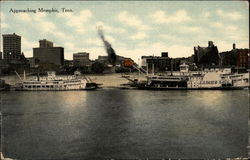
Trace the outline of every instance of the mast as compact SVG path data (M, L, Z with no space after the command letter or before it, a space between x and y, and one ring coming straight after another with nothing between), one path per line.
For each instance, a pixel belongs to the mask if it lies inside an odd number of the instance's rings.
M148 63L146 63L146 70L147 68L146 72L147 77L148 75Z
M23 77L24 75L23 80L26 80L26 73L24 69L24 73Z
M16 74L21 81L23 81L19 74L15 71Z
M37 81L40 81L39 71L38 70L37 77Z
M152 75L154 75L154 61L152 64Z
M173 74L173 66L172 57L171 60L171 77Z
M138 73L139 71L138 76L138 81L140 81L140 69L139 62L140 64L140 59L138 57Z

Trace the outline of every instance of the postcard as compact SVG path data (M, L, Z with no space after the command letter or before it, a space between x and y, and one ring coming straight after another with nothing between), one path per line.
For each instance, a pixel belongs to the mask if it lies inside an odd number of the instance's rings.
M208 159L246 159L250 156L249 143L249 50L249 1L1 1L0 17L1 15L0 70L1 142L1 159L34 160L46 160L65 159L69 160L96 159Z

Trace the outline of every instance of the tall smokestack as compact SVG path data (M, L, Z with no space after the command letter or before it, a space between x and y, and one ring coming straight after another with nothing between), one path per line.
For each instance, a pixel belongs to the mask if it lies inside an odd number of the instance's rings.
M116 59L116 54L110 43L106 40L104 36L103 31L101 28L101 26L99 26L98 29L98 33L100 37L104 44L106 51L108 55L108 59L109 63L112 63L110 64L115 65Z
M237 44L233 43L233 49L236 49L236 45Z

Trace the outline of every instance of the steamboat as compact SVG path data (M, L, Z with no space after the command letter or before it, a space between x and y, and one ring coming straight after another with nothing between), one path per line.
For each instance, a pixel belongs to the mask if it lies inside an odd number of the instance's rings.
M226 90L241 89L245 89L249 88L249 72L245 73L232 73L231 68L217 68L207 69L200 71L188 71L188 65L182 64L180 67L180 71L172 72L174 71L164 73L160 75L156 75L153 73L150 75L147 74L145 80L131 79L127 76L122 76L127 79L131 81L127 86L139 89L164 90L197 90L201 89L202 90L206 89L211 90Z
M74 75L65 77L57 77L55 74L55 72L47 72L48 76L46 77L42 77L38 76L34 79L28 80L26 80L25 74L24 72L24 77L23 79L17 74L21 82L16 83L15 87L14 85L14 90L21 91L59 91L78 90L92 90L98 88L98 85L90 80L89 78L83 77L78 75Z

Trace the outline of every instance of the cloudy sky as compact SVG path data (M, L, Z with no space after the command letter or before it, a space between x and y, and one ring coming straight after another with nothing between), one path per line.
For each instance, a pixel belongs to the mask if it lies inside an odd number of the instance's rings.
M198 45L203 46L207 46L210 39L217 45L220 52L232 49L232 44L236 43L237 48L249 48L249 32L248 28L249 24L249 4L245 1L193 1L195 2L161 1L156 2L150 1L139 2L121 1L120 2L96 1L92 2L88 1L84 2L80 1L70 2L53 2L49 1L45 2L15 2L1 2L1 34L14 33L22 36L22 50L26 57L33 57L32 48L38 47L40 39L47 39L54 42L54 46L60 46L64 47L66 59L72 59L72 53L85 51L90 53L90 58L94 59L101 55L106 55L103 45L97 34L97 26L102 26L106 38L112 45L118 55L132 58L136 61L143 55L154 55L159 56L163 51L167 51L171 57L184 57L193 55L193 47ZM16 13L10 12L11 7L13 9L35 9L42 8L49 9L53 8L58 10L60 13ZM61 8L73 9L73 13L65 13L61 12Z

